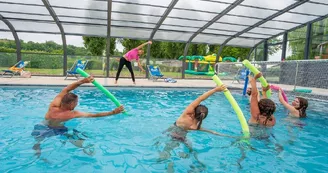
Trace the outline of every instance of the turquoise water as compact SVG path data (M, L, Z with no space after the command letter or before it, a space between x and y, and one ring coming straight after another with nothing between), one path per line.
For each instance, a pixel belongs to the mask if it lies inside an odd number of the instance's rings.
M134 172L217 172L326 172L328 168L328 141L327 137L328 127L327 103L315 101L310 101L308 113L309 118L300 120L286 117L286 112L279 104L276 112L277 124L274 128L265 130L258 127L250 127L254 137L250 140L250 146L237 140L194 131L187 134L188 144L192 146L192 151L183 143L171 142L171 140L161 133L171 126L189 103L207 90L149 89L141 89L127 88L119 90L113 89L113 94L125 105L129 115L117 115L110 117L90 119L75 119L66 123L70 133L75 129L85 134L84 146L91 146L89 156L80 148L73 145L63 136L48 137L41 145L42 151L41 157L37 158L32 147L36 142L31 135L34 125L41 122L48 108L48 104L60 90L59 88L0 88L0 172ZM240 136L240 126L236 116L222 93L217 93L204 102L209 108L209 115L203 123L204 128L235 136ZM92 112L110 111L114 108L113 104L106 99L102 93L90 88L85 88L74 91L81 98L77 110ZM232 92L248 120L249 115L248 99L241 96L241 91ZM177 145L166 158L160 154L167 145Z

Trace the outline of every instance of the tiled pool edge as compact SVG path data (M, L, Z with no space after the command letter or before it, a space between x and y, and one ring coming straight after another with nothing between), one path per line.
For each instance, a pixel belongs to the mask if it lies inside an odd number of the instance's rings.
M198 89L210 89L214 87L205 86L201 87L202 86L155 86L135 85L102 85L107 88L118 89L126 89L130 88L139 89L183 89L189 90ZM6 88L15 87L29 87L33 88L42 87L54 88L65 87L68 85L64 84L0 84L0 87L8 87ZM298 93L291 91L285 91L287 95L300 96L307 98L311 100L318 100L326 102L328 102L328 95L321 95L313 93L309 94L303 93ZM91 84L87 84L85 85L78 87L80 88L96 88ZM242 90L243 88L232 86L228 88L234 91L238 90Z

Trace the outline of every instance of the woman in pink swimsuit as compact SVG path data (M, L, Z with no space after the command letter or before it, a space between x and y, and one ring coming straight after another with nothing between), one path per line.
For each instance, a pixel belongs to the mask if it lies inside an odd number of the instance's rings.
M133 49L128 52L122 57L121 56L120 60L117 73L116 76L115 84L117 84L118 79L120 75L121 70L123 69L124 65L127 67L131 74L132 79L134 84L136 84L135 81L134 73L132 67L131 62L132 60L136 60L138 63L139 68L144 72L146 72L145 71L142 66L140 62L139 56L143 54L144 52L143 47L148 44L153 44L151 43L153 42L149 41L145 43L144 43L137 47Z

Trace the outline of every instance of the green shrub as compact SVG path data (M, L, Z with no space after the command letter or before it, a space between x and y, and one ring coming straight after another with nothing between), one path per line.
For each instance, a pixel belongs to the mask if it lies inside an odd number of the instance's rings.
M0 53L0 67L10 67L17 63L17 57L15 53Z
M89 60L88 64L86 69L92 70L91 69L93 70L98 69L96 70L101 70L103 66L103 62L100 60Z
M61 55L54 55L36 54L22 54L22 59L26 61L30 61L30 63L28 67L34 68L45 69L58 69L63 67L63 56Z

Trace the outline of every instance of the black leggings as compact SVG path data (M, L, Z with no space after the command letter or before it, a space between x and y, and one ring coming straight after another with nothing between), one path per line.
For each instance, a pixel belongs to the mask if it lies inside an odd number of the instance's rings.
M133 71L132 66L130 61L128 61L123 57L121 57L120 60L117 73L116 76L116 81L117 81L124 66L125 65L128 69L130 71L133 82L135 82L134 72Z

